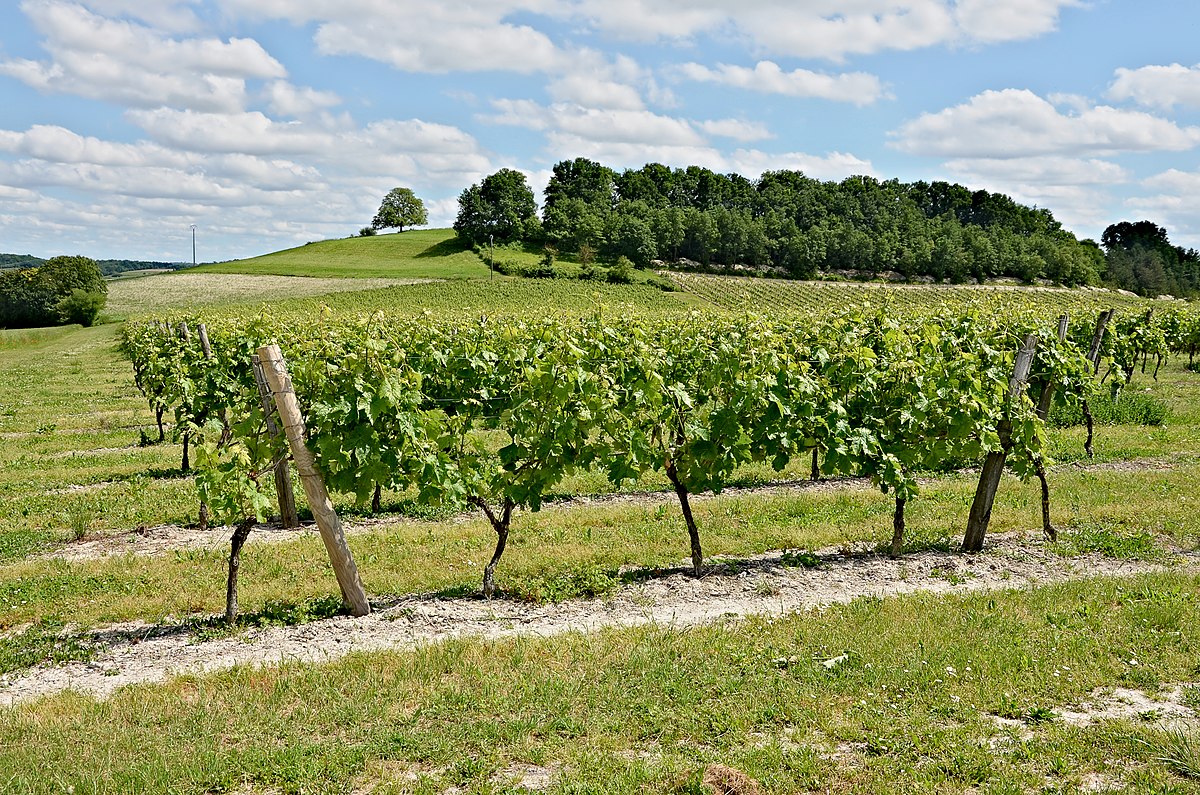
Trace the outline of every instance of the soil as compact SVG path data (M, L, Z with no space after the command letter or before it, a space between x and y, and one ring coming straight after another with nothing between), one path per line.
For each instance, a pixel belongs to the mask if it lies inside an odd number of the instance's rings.
M1085 577L1133 574L1171 569L1200 572L1200 553L1182 551L1171 566L1085 555L1066 559L1047 549L1044 543L1021 534L990 535L987 552L971 555L935 552L914 553L897 560L873 554L844 554L841 549L821 549L817 568L791 567L784 552L713 562L705 576L696 580L679 569L643 572L646 577L600 599L536 605L501 599L449 598L426 594L375 599L373 614L362 618L340 617L294 626L258 628L230 638L200 639L180 628L137 623L110 626L91 634L100 649L93 660L54 667L39 667L0 677L0 705L9 705L70 689L104 698L123 686L164 681L175 675L216 670L234 666L329 661L353 652L409 648L459 637L495 639L524 635L544 637L567 632L655 624L682 627L732 620L752 615L778 616L869 596L888 596L920 592L939 594L1025 588Z
M200 530L197 526L158 525L140 527L124 533L92 535L38 555L36 559L56 559L74 562L92 560L111 555L156 555L178 550L215 549L227 550L232 528L223 526ZM720 495L706 494L691 495L693 504L726 497L740 497L761 494L814 494L838 491L875 489L868 478L830 478L816 481L806 480L781 481L755 486L726 488ZM577 497L546 503L542 510L558 510L590 505L623 505L640 506L675 505L677 499L672 491L654 492L623 492ZM1172 470L1179 461L1172 458L1149 458L1088 464L1074 463L1057 465L1051 470L1120 471ZM316 535L315 524L303 521L300 528L285 529L269 523L255 525L251 537L254 544L283 542L307 535ZM392 517L347 519L343 523L348 534L374 530L416 520ZM98 489L108 484L102 483L54 490L46 493L63 493ZM473 511L458 515L461 520L478 515ZM976 470L963 470L968 475Z

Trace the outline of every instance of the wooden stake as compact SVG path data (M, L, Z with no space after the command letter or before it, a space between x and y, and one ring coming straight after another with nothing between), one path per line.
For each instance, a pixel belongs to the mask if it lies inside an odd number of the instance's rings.
M281 523L284 528L299 527L299 521L288 463L286 459L281 459L274 467L274 478ZM272 438L278 440L281 436L281 432L275 421L275 408L269 386L259 356L255 355L252 358L252 367L264 413L266 427Z
M1057 385L1051 381L1048 380L1043 386L1039 399L1037 409L1037 414L1043 421L1047 420L1049 411ZM1061 344L1066 340L1069 322L1069 316L1065 314L1059 318L1058 335L1058 339Z
M345 601L354 616L369 614L371 609L339 518L334 509L322 477L316 466L314 456L304 443L305 430L302 416L291 379L278 346L268 345L258 349L257 353L261 361L264 374L273 394L286 437L307 498L331 561Z
M967 528L962 546L963 552L975 552L982 551L984 539L990 520L992 509L1003 471L1007 455L1011 447L1011 421L1005 417L998 424L997 429L1002 449L989 453L985 461L970 512ZM1025 388L1037 341L1037 335L1027 335L1017 353L1012 379L1010 379L1007 399L1010 406Z

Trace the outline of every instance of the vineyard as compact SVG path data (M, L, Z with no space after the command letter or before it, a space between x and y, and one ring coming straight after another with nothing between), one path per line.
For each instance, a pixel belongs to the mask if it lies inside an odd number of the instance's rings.
M802 314L825 311L828 307L866 304L886 307L895 313L921 312L948 306L1007 307L1015 302L1019 306L1046 314L1095 312L1114 307L1145 312L1146 300L1105 290L1088 290L1023 286L907 285L872 283L799 281L742 277L716 277L683 272L672 272L669 276L687 292L729 311L780 314Z
M693 574L701 576L705 558L689 495L720 491L739 466L758 460L780 471L804 455L812 458L812 476L868 477L894 500L892 555L902 550L905 506L918 492L917 474L986 459L962 548L980 551L1005 460L1023 477L1039 476L1043 492L1043 529L1053 539L1043 437L1051 404L1082 405L1092 436L1087 401L1101 367L1114 395L1152 360L1155 375L1170 352L1194 353L1200 341L1200 316L1183 311L1126 316L1110 324L1111 313L1053 320L1011 310L1003 316L968 311L915 314L901 322L884 311L847 310L792 321L694 314L662 320L624 316L607 320L600 311L575 321L397 319L383 314L299 325L294 319L231 320L198 327L203 337L193 341L188 320L150 320L128 325L123 342L141 389L159 418L170 412L188 469L188 445L197 445L201 504L221 522L243 525L264 518L276 503L263 480L288 453L274 422L251 364L267 345L278 345L291 375L316 468L330 489L377 502L382 489L413 493L421 505L473 506L484 513L496 534L496 549L483 574L483 595L495 594L494 571L507 545L514 508L538 511L546 495L574 472L599 467L615 489L655 471L666 477L678 498L689 539Z
M680 291L559 279L487 278L256 299L251 291L172 305L168 293L120 327L0 335L0 504L9 518L0 547L0 710L0 792L366 793L617 792L1064 792L1085 790L1197 792L1185 746L1196 728L1197 510L1200 313L1188 303L1127 299L1108 292L1018 288L895 287L677 275Z

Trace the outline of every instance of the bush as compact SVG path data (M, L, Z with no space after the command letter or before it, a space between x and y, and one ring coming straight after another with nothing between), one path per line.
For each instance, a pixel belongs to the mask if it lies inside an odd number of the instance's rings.
M627 256L620 256L609 270L607 275L607 279L610 283L625 284L633 283L634 277L634 264Z
M94 324L105 305L107 297L105 293L84 290L76 288L66 297L60 300L57 306L58 315L62 322L70 324L76 323L88 328Z
M58 256L37 267L0 272L0 327L21 328L56 325L64 322L60 305L71 297L74 291L101 296L101 307L108 288L95 260L80 256ZM76 299L67 305L74 307L94 303L95 299Z
M377 229L372 226L368 226L361 229L357 235L361 237L374 236L377 234Z

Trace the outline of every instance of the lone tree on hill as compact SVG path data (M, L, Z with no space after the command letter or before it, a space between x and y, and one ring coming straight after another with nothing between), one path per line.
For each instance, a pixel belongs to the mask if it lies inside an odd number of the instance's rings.
M428 223L427 211L421 199L415 195L411 189L398 187L390 191L384 198L372 222L372 228L377 229L397 228L401 232L407 227L423 225Z

